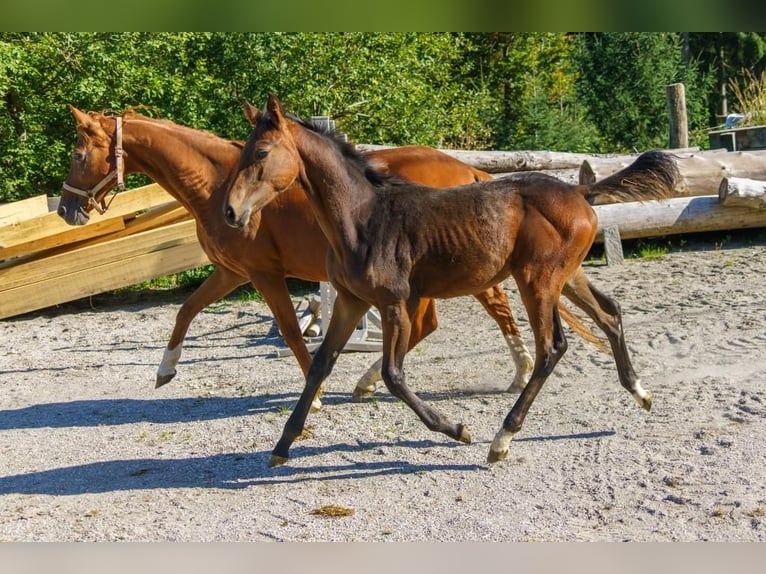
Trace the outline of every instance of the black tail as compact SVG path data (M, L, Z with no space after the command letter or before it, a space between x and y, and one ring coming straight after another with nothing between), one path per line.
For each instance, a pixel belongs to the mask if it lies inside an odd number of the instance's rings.
M682 178L674 157L670 154L657 150L651 150L643 153L629 166L601 180L588 185L582 186L586 200L591 204L648 200L653 199L665 199L673 196L676 189L682 182Z

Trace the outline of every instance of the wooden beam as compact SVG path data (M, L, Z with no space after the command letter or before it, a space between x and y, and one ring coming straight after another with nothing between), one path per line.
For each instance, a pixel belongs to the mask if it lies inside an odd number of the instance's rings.
M91 212L91 216L90 223L113 217L120 217L147 210L171 203L177 203L175 199L158 184L154 183L144 186L124 191L117 194L112 201L106 213L102 215L95 212Z
M30 225L15 225L0 229L0 261L52 248L61 245L73 243L100 235L108 234L124 229L125 224L122 218L111 218L83 226L53 226L53 230L49 230L44 225L50 221L49 216L43 216L23 223ZM57 214L51 214L55 218L60 219ZM28 232L28 235L24 235L24 231Z
M64 252L5 268L0 270L0 298L7 291L24 285L42 282L51 277L63 278L70 274L91 270L114 262L127 261L144 254L188 243L197 243L195 221L186 221L177 224L169 225L113 240L70 249ZM162 270L158 270L158 274L141 280L145 280L166 274Z
M47 214L49 212L48 205L48 198L44 195L37 196L14 202L4 204L0 204L0 226L11 225L21 221Z
M667 86L666 88L669 116L669 144L670 148L683 148L688 146L688 129L687 114L685 94L685 87L683 83L675 83Z
M586 160L598 157L592 154L542 151L498 151L494 150L484 151L460 150L440 149L440 151L474 167L490 173L508 173L520 171L535 171L565 169L577 169ZM362 151L372 151L376 149L384 149L392 146L383 146L368 144L358 144L357 148Z
M603 241L604 229L612 226L616 226L622 239L652 237L677 234L750 228L766 226L766 210L757 210L740 206L722 206L716 196L682 197L655 201L620 203L593 206L600 224L595 241Z
M136 213L163 206L179 206L178 202L156 183L124 192L115 197L107 212L103 215L93 212L89 223L83 226L70 226L54 212L29 219L22 220L0 227L0 260L3 260L79 241L113 232L124 228L123 218L135 217Z
M741 178L732 177L728 178L723 178L719 187L718 199L722 205L729 206L739 205L755 209L761 209L766 207L766 181L755 180L746 178Z
M155 276L155 270L163 269L162 274L169 274L205 265L208 261L198 243L187 243L170 248L145 254L128 261L116 261L94 270L88 270L69 275L65 278L50 278L43 282L25 285L3 293L3 297L0 303L0 319L2 319L37 310L145 281Z
M19 265L0 270L0 319L32 311L103 292L129 286L144 281L208 264L209 260L196 239L195 221L186 221L104 244L91 246L24 265Z

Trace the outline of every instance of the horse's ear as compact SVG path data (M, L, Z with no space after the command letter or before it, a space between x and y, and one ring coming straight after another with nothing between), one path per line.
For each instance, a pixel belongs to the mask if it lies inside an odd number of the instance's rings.
M281 120L283 120L285 115L283 107L279 99L273 94L269 94L267 104L267 110L269 114L270 119L275 125L279 128Z
M78 125L88 125L90 118L87 114L81 111L71 104L67 104Z
M253 128L257 123L260 118L261 114L260 110L254 106L244 97L242 101L244 112L245 117Z

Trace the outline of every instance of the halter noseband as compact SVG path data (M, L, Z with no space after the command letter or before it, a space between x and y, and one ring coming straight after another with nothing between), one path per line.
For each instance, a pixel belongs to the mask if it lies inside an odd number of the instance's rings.
M88 199L88 206L92 207L100 214L104 214L110 205L117 193L125 189L124 178L124 169L122 139L122 117L115 115L115 144L114 148L115 162L115 166L96 186L89 190L82 190L69 185L65 183L62 184L63 189ZM116 183L110 191L114 193L108 204L105 201L105 196L110 192L106 192L100 201L97 198L98 193L116 176Z

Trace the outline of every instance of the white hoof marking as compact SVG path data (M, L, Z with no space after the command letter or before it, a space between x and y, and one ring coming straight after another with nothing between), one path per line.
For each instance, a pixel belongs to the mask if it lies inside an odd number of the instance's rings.
M182 350L182 344L180 344L174 349L164 349L163 358L158 368L157 374L159 377L170 376L174 375L176 370L175 368L179 362Z

